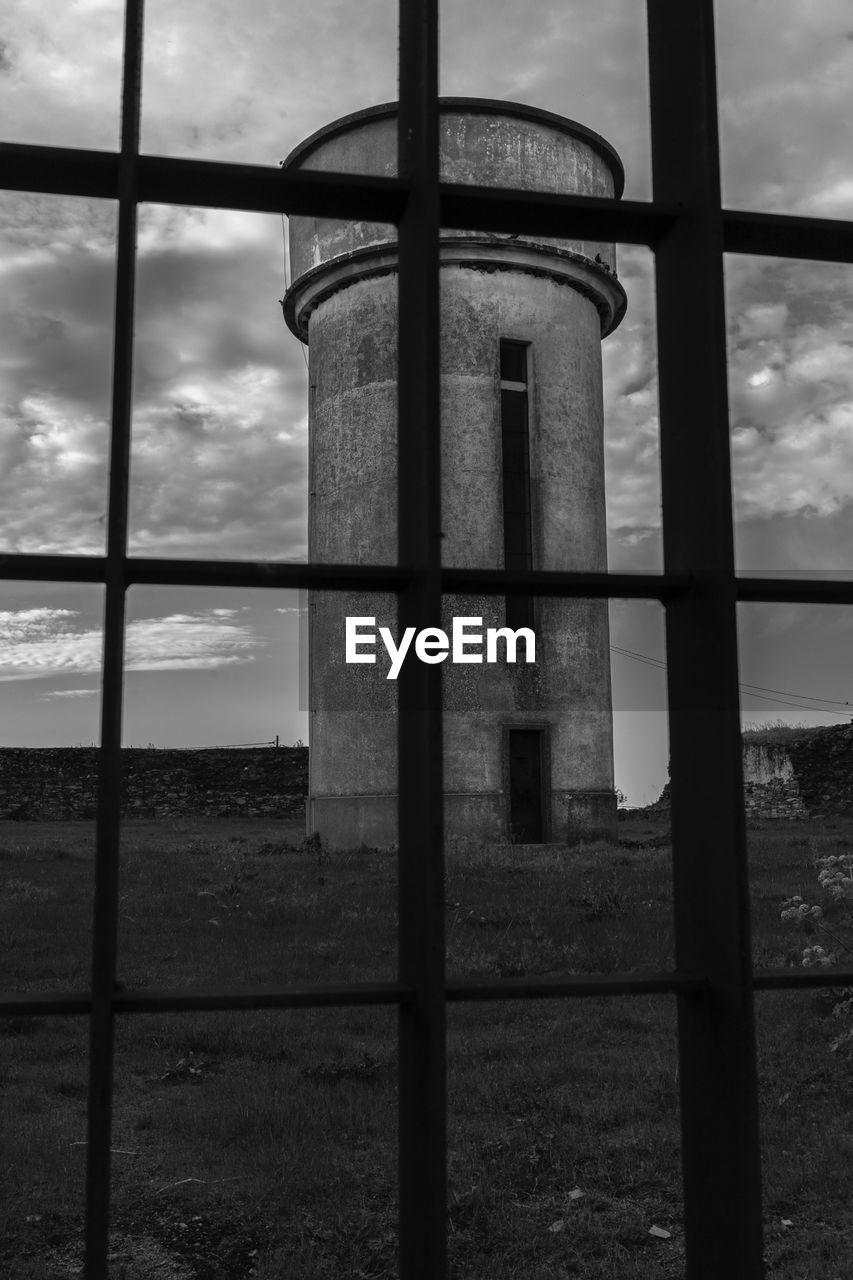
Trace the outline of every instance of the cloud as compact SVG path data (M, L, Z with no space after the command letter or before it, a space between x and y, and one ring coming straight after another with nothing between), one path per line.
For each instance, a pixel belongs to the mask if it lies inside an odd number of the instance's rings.
M7 71L0 79L0 111L6 121L15 122L11 141L115 149L118 141L118 106L122 41L122 7L102 0L87 0L70 5L39 5L27 0L8 0L4 8L4 37Z
M82 630L74 620L79 616L72 610L42 608L17 612L4 610L0 617L0 681L34 678L79 672L99 671L101 666L101 634L94 630Z
M775 562L770 544L756 533L756 522L772 521L776 543L786 549L785 567L815 567L816 557L830 555L837 521L825 532L820 527L853 506L853 330L848 305L853 273L848 266L729 256L726 260L729 380L733 489L736 520L750 528L741 535L741 548L753 564L756 551L766 567ZM656 551L660 516L659 437L651 265L635 250L620 250L620 273L628 291L629 309L623 324L604 343L606 481L611 561L627 561L624 567L638 567L637 550L644 544ZM782 538L777 517L799 522Z
M131 551L148 555L301 559L307 554L307 369L300 346L284 327L277 301L284 284L270 272L282 253L280 219L216 211L171 209L143 215L138 275L130 518ZM31 215L28 207L6 208L7 240L2 299L7 336L3 359L3 397L0 406L0 503L4 512L0 550L28 553L103 554L106 503L110 366L114 263L112 235L94 231L78 201L50 201L38 212L29 246L14 240Z
M340 114L366 104L396 97L397 0L314 0L309 15L269 0L254 0L250 9L236 9L226 0L183 0L182 5L158 4L147 16L145 100L149 109L143 119L143 148L163 154L194 154L275 164L295 143L329 119L330 104L346 100ZM283 77L281 50L287 48L287 67Z
M142 619L129 623L127 631L126 666L128 671L210 669L254 661L254 651L264 643L250 628L229 622L210 611L196 614L175 614L162 618Z
M136 554L291 559L307 556L307 376L300 345L285 329L277 302L284 285L270 273L281 254L280 220L254 216L214 213L193 215L171 225L172 240L152 246L140 259L137 406L134 422L130 533L132 549Z
M48 701L56 699L78 699L99 696L101 690L97 689L70 689L68 690L60 690L48 692L40 695L40 701Z
M717 7L717 45L724 200L727 205L842 218L853 213L853 186L849 181L849 142L848 129L853 81L853 46L849 40L849 7L845 0L822 0L821 5L804 5L798 0L722 0Z
M810 519L834 515L853 502L853 328L847 303L853 275L849 267L791 261L732 259L727 261L730 326L729 343L729 389L735 507L739 519L769 518L780 514Z
M207 670L252 662L263 641L248 625L238 625L225 615L236 611L203 610L198 612L131 620L126 628L125 667L127 672L146 671ZM0 613L0 682L100 672L103 640L100 630L82 626L78 613L65 609L42 608ZM80 691L70 691L66 696L80 696Z

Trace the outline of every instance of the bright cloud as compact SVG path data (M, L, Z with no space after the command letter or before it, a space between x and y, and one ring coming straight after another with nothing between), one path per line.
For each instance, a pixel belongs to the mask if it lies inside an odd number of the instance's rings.
M70 689L68 690L58 690L45 693L40 696L40 701L49 701L57 699L81 699L99 696L101 690L97 689Z
M237 624L231 619L236 610L207 610L129 621L126 636L126 671L163 671L212 669L251 662L263 641L249 626ZM0 613L0 681L23 680L101 671L102 632L82 626L79 614L71 610L42 608ZM80 697L87 691L74 690L50 696Z

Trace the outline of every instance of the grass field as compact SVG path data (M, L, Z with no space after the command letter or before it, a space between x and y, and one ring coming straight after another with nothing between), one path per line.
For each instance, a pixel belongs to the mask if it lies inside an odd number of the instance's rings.
M314 1280L396 1276L396 1019L387 1009L126 1016L117 1021L113 1274L126 1280ZM625 1279L683 1276L675 1009L669 996L449 1007L448 1231L452 1276L492 1280ZM120 903L120 978L129 989L392 978L396 966L394 858L369 850L338 854L298 849L299 831L280 822L212 821L126 824ZM571 854L454 848L448 852L447 973L477 976L603 972L671 966L670 859L665 830L639 821L623 823L620 844ZM768 1275L784 1280L847 1280L852 1255L853 1062L828 1046L839 1031L825 997L813 993L759 995L757 1009ZM84 1165L87 1029L84 1018L0 1020L0 1080L4 1097L0 1274L25 1280L68 1280L79 1275ZM0 943L8 987L17 990L84 989L88 984L93 835L90 824L0 823ZM814 859L852 847L853 823L769 824L751 832L754 951L757 965L797 964L804 939L779 920L780 902L794 892L815 900Z

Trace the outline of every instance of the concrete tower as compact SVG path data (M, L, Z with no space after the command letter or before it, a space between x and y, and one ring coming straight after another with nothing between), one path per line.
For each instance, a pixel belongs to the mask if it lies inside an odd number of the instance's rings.
M447 567L603 571L606 567L600 343L625 313L625 293L616 279L612 244L449 230L441 234L442 558ZM531 626L536 635L536 663L499 661L444 665L445 745L445 823L447 832L500 841L569 843L612 833L615 821L607 601L447 596L441 626L450 633L452 617L482 618L482 629ZM292 283L285 300L286 323L310 348L309 553L314 562L396 563L397 295L395 231L388 225L294 216L289 222ZM308 828L333 847L396 842L396 690L384 646L377 636L375 665L345 663L345 618L374 617L398 638L395 597L361 593L314 592L309 603L310 762ZM441 177L447 181L619 198L624 183L621 161L606 140L573 121L530 107L490 100L450 98L441 100ZM347 116L320 130L290 153L286 167L377 175L396 174L396 103Z

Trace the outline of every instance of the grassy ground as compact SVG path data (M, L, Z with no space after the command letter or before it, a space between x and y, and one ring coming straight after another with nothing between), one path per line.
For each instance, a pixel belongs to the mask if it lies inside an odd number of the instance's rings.
M125 1280L318 1280L396 1275L396 1023L389 1009L125 1016L116 1025L113 1273ZM616 1280L683 1276L674 1002L669 998L635 998L449 1007L448 1236L453 1277ZM364 850L340 855L296 850L299 832L278 822L127 823L121 880L120 977L128 988L382 979L395 974L395 866L390 856ZM597 847L571 856L455 848L449 854L447 897L448 973L473 976L575 973L666 967L672 963L669 852L661 826L627 822L618 848ZM827 1047L839 1028L820 995L762 995L757 998L768 1275L784 1280L841 1280L853 1255L851 1061ZM0 1023L0 1074L5 1102L0 1273L27 1280L68 1280L78 1274L84 1164L87 1031L82 1018L18 1018ZM12 989L86 988L94 835L89 825L0 823L0 947ZM750 835L756 964L797 964L803 939L778 920L781 900L797 892L814 901L814 858L850 848L853 825L769 824Z

